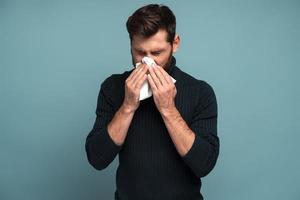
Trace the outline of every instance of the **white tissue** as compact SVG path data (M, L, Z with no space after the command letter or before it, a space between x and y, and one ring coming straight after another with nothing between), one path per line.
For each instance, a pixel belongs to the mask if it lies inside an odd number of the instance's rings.
M143 100L152 96L152 91L150 86L147 80L145 80L141 87L139 101ZM152 58L148 57L143 57L142 61L138 63L136 63L135 67L136 67L142 63L144 63L151 67L154 65L156 65L155 61ZM171 77L174 84L177 81L172 77Z

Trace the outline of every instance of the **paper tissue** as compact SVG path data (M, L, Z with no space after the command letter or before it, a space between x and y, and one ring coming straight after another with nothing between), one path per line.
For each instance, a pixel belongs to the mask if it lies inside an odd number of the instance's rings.
M140 92L140 96L139 99L140 101L150 97L152 96L152 91L150 86L148 82L148 80L145 80L143 84L142 85ZM152 58L148 57L143 57L142 61L138 63L136 63L135 67L136 67L142 63L146 64L151 67L154 65L156 65L155 61ZM176 81L175 79L171 77L173 82L175 83Z

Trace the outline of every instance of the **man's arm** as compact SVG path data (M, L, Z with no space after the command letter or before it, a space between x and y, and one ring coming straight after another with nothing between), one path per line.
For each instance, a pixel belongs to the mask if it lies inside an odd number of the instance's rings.
M216 162L219 152L219 139L217 136L217 101L213 89L206 82L202 90L205 90L204 94L201 100L199 100L197 107L193 116L192 123L188 126L176 108L174 100L177 92L175 86L170 77L160 66L149 69L150 74L148 78L151 87L153 91L154 99L156 106L161 114L172 140L178 152L182 157L186 164L190 167L197 177L202 177L208 174L213 168Z
M125 95L123 103L117 112L114 112L113 104L108 95L106 91L110 91L110 88L106 86L107 80L102 85L99 93L96 113L97 117L92 130L87 137L85 146L88 159L89 163L95 168L99 170L105 169L114 159L120 150L124 142L131 122L134 114L139 105L139 93L142 83L146 80L146 76L147 66L143 65L135 69L126 80L125 87Z
M131 74L126 80L125 85L125 97L122 105L108 126L108 132L113 141L118 145L122 145L124 142L127 135L128 129L130 125L135 112L139 105L139 99L140 89L143 83L146 79L147 78L146 73L148 69L147 65L143 64L135 69Z
M112 139L109 135L107 128L108 123L112 120L115 111L111 102L108 96L105 92L104 86L105 82L101 86L101 88L98 97L96 113L96 119L93 128L88 135L86 139L85 147L88 160L91 165L96 169L101 170L106 168L114 159L117 154L121 149L121 146L117 145Z
M182 157L186 155L187 153L191 148L194 142L195 138L195 134L188 126L185 121L180 114L176 107L173 107L169 112L161 113L161 115L167 128L171 138L178 152Z
M218 157L219 151L219 139L217 136L217 120L216 103L211 95L210 98L211 98L207 104L198 108L195 112L192 123L189 127L181 116L178 110L175 107L171 112L161 114L167 128L170 136L178 152L182 157L185 163L190 167L197 177L201 178L207 175L214 167L216 163Z

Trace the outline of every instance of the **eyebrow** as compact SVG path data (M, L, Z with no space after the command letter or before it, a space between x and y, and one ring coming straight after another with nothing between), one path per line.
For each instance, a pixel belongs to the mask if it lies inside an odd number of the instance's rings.
M156 52L166 51L165 50L165 48L160 48L158 49L152 50L151 53ZM135 48L133 49L139 52L146 52L144 50L137 48Z

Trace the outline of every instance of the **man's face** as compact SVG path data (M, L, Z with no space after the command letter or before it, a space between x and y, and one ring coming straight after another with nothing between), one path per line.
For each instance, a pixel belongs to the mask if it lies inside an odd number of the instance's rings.
M132 61L134 66L137 62L141 62L142 58L145 56L152 58L157 64L165 69L167 69L169 66L173 52L175 52L177 48L177 43L175 42L171 43L167 42L167 32L164 30L160 30L155 34L147 38L139 36L134 36L131 43L131 47Z

